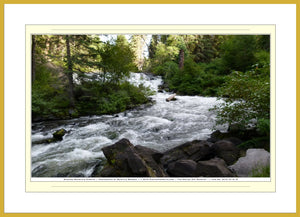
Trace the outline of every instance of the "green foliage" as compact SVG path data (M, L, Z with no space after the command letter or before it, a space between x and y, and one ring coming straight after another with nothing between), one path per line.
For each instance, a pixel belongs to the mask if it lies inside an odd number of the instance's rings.
M140 88L124 83L124 78L129 75L129 71L136 71L136 66L133 60L135 56L125 36L119 35L115 41L104 43L100 41L98 36L86 35L70 35L68 39L70 43L70 56L69 60L72 65L73 73L76 73L81 84L74 84L75 88L75 108L70 111L69 86L66 74L64 72L67 67L66 41L66 37L59 35L45 35L36 37L36 55L36 78L32 87L32 112L33 118L41 118L45 119L54 118L66 118L81 115L100 114L115 113L148 102L147 95L152 92L148 89L141 86ZM96 72L101 75L102 80L96 80L86 75L82 72Z
M257 65L255 69L243 73L241 72L234 72L229 76L227 78L226 82L223 87L219 89L220 93L223 98L224 102L214 108L217 112L217 124L222 124L227 123L230 125L236 123L245 126L248 124L251 119L270 119L270 76L269 65L265 65L259 69Z
M256 137L247 141L244 142L238 145L237 147L243 150L246 150L252 148L260 148L264 149L268 151L270 151L270 137L266 136L261 136L263 137Z
M267 136L269 139L270 133L270 119L266 119L262 118L263 119L259 119L257 125L257 129L260 134L263 135Z
M134 61L137 67L139 72L142 71L145 66L144 63L145 62L143 54L144 52L144 43L146 40L147 35L132 35L130 41L130 46L134 53L135 57L135 61Z
M124 42L123 40L119 39L119 41L117 40L116 44L111 44L108 42L104 45L101 51L101 56L102 60L101 63L101 67L105 76L106 72L109 75L103 78L105 82L119 83L121 79L127 76L128 76L130 71L135 71L137 70L134 61L135 56L134 53L129 46L128 43Z
M260 73L268 71L269 53L264 50L257 52L257 46L258 36L250 35L222 36L214 35L169 35L164 42L159 41L159 37L153 37L151 48L152 56L151 63L152 71L158 75L162 75L165 81L171 90L175 91L180 94L192 95L217 96L219 87L225 82L225 77L233 71L240 71L244 72L251 69L255 66L257 71ZM182 70L178 70L179 52L183 48L185 56L184 66ZM246 77L239 80L247 79ZM230 81L229 77L226 81Z
M65 90L63 85L62 80L55 76L55 72L44 65L38 65L36 71L36 79L32 87L32 114L33 118L38 117L50 118L51 116L58 117L63 117L68 115L68 111L69 101L68 96Z
M256 43L257 49L260 49L265 51L268 52L270 51L270 35L260 35L256 37L258 38L257 39Z
M184 65L184 70L178 70L178 65L173 62L173 64L169 63L168 66L169 70L165 70L166 75L165 78L166 82L171 90L184 95L193 95L212 96L216 96L218 87L224 82L224 76L216 76L215 71L211 67L211 65L205 64L198 64L194 62L192 58L186 58Z
M270 151L270 119L266 119L262 118L263 119L258 119L256 127L256 131L258 132L257 136L238 145L239 148L246 150L250 148L262 148L268 151Z
M254 54L256 49L256 43L255 36L253 35L239 35L235 36L230 36L221 46L221 57L223 62L224 72L225 73L227 74L234 70L235 71L239 71L244 72L250 69L255 62L255 58Z
M224 97L224 103L218 107L218 123L239 123L246 124L253 118L258 119L258 128L264 136L269 129L265 120L269 120L270 80L270 57L269 53L270 45L270 37L266 35L256 36L252 35L234 36L206 35L153 35L149 50L150 60L145 62L146 68L158 75L162 75L169 88L179 94L192 95L214 96L219 95ZM135 87L124 81L131 71L137 71L136 64L142 61L136 59L140 36L135 36L135 46L129 44L124 35L119 35L115 41L101 42L98 36L88 35L70 35L70 60L72 64L72 70L80 76L81 84L75 85L75 110L73 114L87 115L92 114L108 114L122 111L147 102L147 96L153 92L143 86ZM68 83L63 71L67 68L66 39L63 35L37 35L35 39L36 43L36 79L32 87L32 110L33 116L49 116L64 117L69 116L70 97L68 93ZM97 72L101 79L86 79L83 72ZM184 64L179 70L179 59L184 60ZM50 62L57 68L44 65ZM180 50L184 51L184 56L179 57Z
M269 70L270 62L270 53L266 51L262 50L259 51L254 54L256 60L256 64L254 66L258 69L262 70L263 69L267 72L265 73L269 72L266 70Z
M166 78L168 78L173 77L171 76L179 71L178 64L172 61L168 61L166 62L162 63L164 64L159 65L154 68L153 69L154 74L164 76Z
M156 50L153 61L153 66L155 67L160 65L166 62L175 60L178 57L180 49L178 47L174 46L168 46L160 42L159 42L156 47Z
M76 87L75 93L76 101L76 106L81 116L82 115L89 115L93 114L96 115L107 114L111 114L120 112L133 108L137 106L149 102L146 94L150 93L149 89L145 88L144 86L136 87L127 82L119 84L112 84L110 85L102 84L96 81L90 81L81 84L81 85Z
M250 176L253 177L270 177L270 165L266 166L259 166L253 169Z
M152 35L151 37L151 41L149 47L149 58L152 59L153 59L156 51L156 47L158 43L158 35Z
M216 35L197 35L187 41L189 42L189 45L188 45L190 53L192 54L193 58L196 63L208 63L213 62L215 58L219 57L220 53L220 46L224 39L224 36Z

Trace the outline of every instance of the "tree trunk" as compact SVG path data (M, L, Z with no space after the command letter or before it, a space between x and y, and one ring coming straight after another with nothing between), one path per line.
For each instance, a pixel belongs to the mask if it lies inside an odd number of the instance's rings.
M66 35L66 39L67 55L67 62L68 68L67 75L69 83L69 90L70 106L72 108L74 108L74 101L73 84L73 75L72 62L71 57L70 46L69 35Z
M184 51L185 50L181 49L179 55L179 69L183 69L184 65Z
M35 53L36 48L35 35L32 35L32 46L31 57L32 63L31 61L32 76L31 74L32 78L31 76L32 80L32 85L35 79L36 64Z

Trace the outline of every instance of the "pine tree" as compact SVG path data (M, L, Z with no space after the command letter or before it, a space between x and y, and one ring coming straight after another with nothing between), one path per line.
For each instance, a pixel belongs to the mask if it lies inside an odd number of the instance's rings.
M69 41L70 36L68 35L65 36L66 41L67 55L67 72L66 72L68 79L69 85L69 89L70 107L73 108L74 108L74 91L73 74L73 65L71 57L70 40Z
M36 50L36 46L35 35L32 35L32 44L31 57L31 61L32 77L32 85L34 81L35 80L36 62L35 56Z
M131 38L131 46L135 54L135 62L137 66L139 71L143 71L142 70L144 63L144 57L143 53L145 44L146 36L144 35L133 35Z

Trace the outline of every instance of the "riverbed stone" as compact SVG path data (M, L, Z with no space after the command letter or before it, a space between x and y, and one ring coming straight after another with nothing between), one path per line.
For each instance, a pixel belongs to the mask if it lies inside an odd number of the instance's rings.
M116 168L111 165L107 165L109 164L105 165L102 169L99 174L96 173L92 174L92 177L99 177L97 176L104 177L116 177L120 176L119 172L116 169Z
M173 177L195 177L195 175L197 164L195 161L191 160L178 160L178 161L170 163L168 166L167 171L168 174Z
M133 143L132 145L129 140L125 139L121 139L121 140L114 144L103 148L102 150L104 154L107 159L109 166L105 167L105 175L108 176L112 175L113 176L131 177L136 176L150 176L147 172L147 168L144 161L138 156L134 149ZM108 171L112 172L112 174L109 174Z
M66 130L62 128L62 129L57 130L57 131L52 134L54 139L58 140L62 140L64 135L66 134Z
M226 162L227 165L231 165L237 161L240 156L240 151L235 144L230 141L226 140L221 140L217 142L212 146L213 150L217 157L221 158L222 159Z
M99 173L101 176L112 177L155 177L159 175L162 176L164 175L161 173L158 163L157 165L151 155L145 155L145 149L140 147L136 150L133 144L132 145L128 139L121 139L121 140L112 145L103 148L102 150L107 160L108 165L104 166L103 171ZM143 153L140 156L139 153ZM150 167L154 165L154 168Z
M230 126L226 132L222 132L218 130L214 131L211 135L209 139L206 141L213 142L213 143L222 140L227 140L231 141L233 137L234 139L234 143L241 143L240 141L244 141L250 140L256 137L260 137L261 136L255 127L249 128L246 129L246 128L237 124L234 124ZM236 140L236 138L240 140Z
M186 159L195 161L196 162L202 160L206 160L211 158L214 157L214 153L212 147L213 145L214 144L203 140L193 140L195 141L185 143L169 150L165 152L163 157L161 158L161 162L166 168L168 164L169 164L178 160Z
M236 137L231 137L227 138L224 138L224 140L232 142L235 146L236 146L240 145L243 141L240 139Z
M224 160L219 158L214 158L207 161L199 161L197 164L195 174L198 177L234 177L236 176L233 172L228 169L226 164Z
M136 145L134 148L138 154L153 171L155 177L164 177L168 176L166 172L164 170L160 162L160 158L164 155L162 153L153 149L139 145Z
M109 164L113 164L113 163L115 160L115 155L127 151L125 150L129 150L133 149L134 146L130 142L128 139L122 139L120 140L114 144L106 147L102 148L102 150L105 156L109 163Z
M246 153L246 156L239 158L237 162L229 167L230 169L234 170L239 177L247 177L252 175L253 170L259 170L263 168L263 167L270 166L270 153L263 149L248 149Z

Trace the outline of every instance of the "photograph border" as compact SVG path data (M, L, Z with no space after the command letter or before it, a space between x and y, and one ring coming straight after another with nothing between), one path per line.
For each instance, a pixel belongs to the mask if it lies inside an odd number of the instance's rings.
M276 36L276 25L26 25L26 126L26 192L275 192L276 177L275 168L276 149L275 146L275 100L275 62L276 50L275 46ZM50 34L48 35L81 34L87 35L98 34L123 34L127 35L136 34L171 34L232 35L270 35L271 45L270 53L271 61L271 114L271 126L270 163L271 165L270 178L222 177L215 177L199 178L195 177L191 178L177 178L173 177L163 178L134 178L116 177L108 178L86 177L74 178L70 177L54 178L31 177L30 161L31 157L31 108L30 94L31 90L31 34L42 35Z
M71 3L73 4L77 3L84 4L95 4L100 3L95 0L89 0L85 1L79 0L73 0L54 1L46 0L42 2L37 0L26 1L18 0L11 1L7 0L0 3L1 19L0 24L1 22L1 36L0 47L2 56L0 59L0 80L1 84L0 95L0 115L1 123L0 127L1 149L0 177L1 181L1 201L0 212L1 216L33 216L31 215L46 216L53 215L49 213L4 213L4 148L4 4L35 4L39 3L48 4L67 4ZM297 60L296 58L297 66L297 84L299 83L299 74L300 51L299 38L300 34L299 23L299 1L291 0L286 1L278 0L259 1L255 0L249 1L250 0L243 1L233 0L227 1L215 0L211 1L207 0L201 1L188 0L183 4L191 4L189 3L198 4L204 4L208 3L213 4L280 4L295 4L297 9L297 29L296 27L297 35ZM196 214L191 213L187 214L179 213L165 213L158 215L169 216L198 215L205 216L248 216L252 215L263 216L274 216L274 213L257 213L253 214L247 213L214 213ZM277 213L276 216L299 216L299 206L300 208L299 199L299 147L297 147L297 151L296 153L297 157L296 184L297 182L296 200L297 208L296 213ZM62 216L95 216L99 214L93 213L86 214L84 213L77 214L71 213L58 213L54 215ZM141 216L152 215L147 213L141 214L137 213L115 214L106 213L101 215L113 216L117 216L121 215L126 216ZM144 2L145 4L149 3L153 4L158 3L162 4L175 3L184 3L181 1L165 1L149 0ZM105 4L140 3L140 2L133 0L129 1L105 1L101 2ZM299 105L300 107L298 97L296 101L297 115L297 127L296 131L297 135L300 133L299 128ZM297 97L300 93L300 88L298 84L296 89ZM297 146L299 146L299 135L297 136Z

